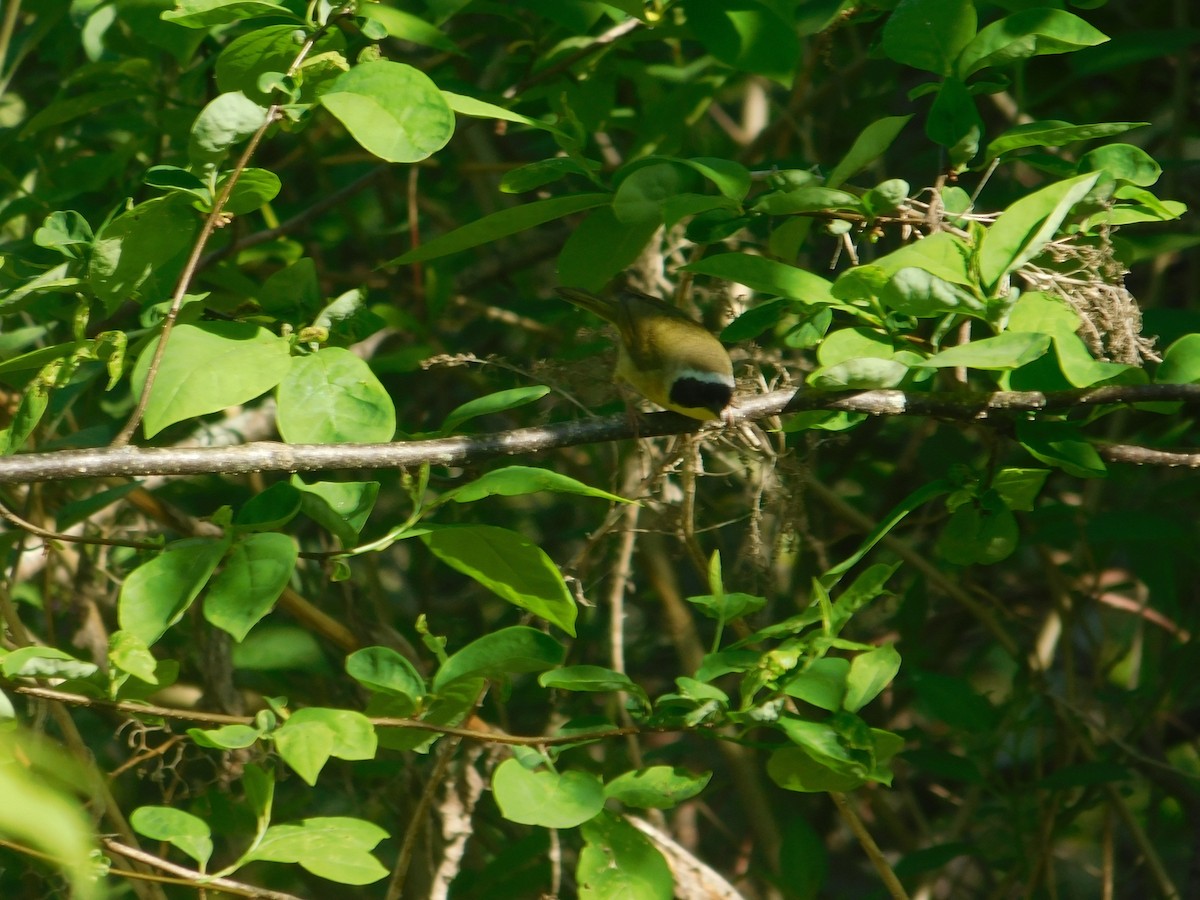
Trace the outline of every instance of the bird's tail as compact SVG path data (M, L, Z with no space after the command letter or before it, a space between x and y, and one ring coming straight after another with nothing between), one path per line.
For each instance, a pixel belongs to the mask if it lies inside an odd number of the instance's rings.
M609 322L614 321L614 306L613 302L579 289L567 287L560 287L555 289L559 296L576 306L591 312Z

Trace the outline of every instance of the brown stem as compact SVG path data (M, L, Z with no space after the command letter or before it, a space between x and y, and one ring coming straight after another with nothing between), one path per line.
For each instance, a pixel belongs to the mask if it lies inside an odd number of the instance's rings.
M908 900L908 895L868 830L849 802L847 795L839 792L830 792L829 795L843 818L868 856L893 900Z
M172 298L170 307L163 321L160 337L147 372L146 380L133 414L113 442L113 447L123 447L128 444L145 413L167 344L187 292L196 273L199 269L204 249L215 230L225 223L224 210L237 182L269 128L280 116L281 104L275 103L268 108L263 122L249 140L248 144L231 171L213 205L181 274ZM312 33L301 47L285 74L289 78L296 73L309 53L328 28L327 24ZM331 22L336 14L330 17Z

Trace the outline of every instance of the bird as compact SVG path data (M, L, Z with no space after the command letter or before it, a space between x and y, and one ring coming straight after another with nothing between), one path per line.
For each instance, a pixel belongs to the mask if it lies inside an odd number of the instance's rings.
M702 325L663 300L629 288L622 288L611 297L603 298L577 288L561 287L556 291L563 299L612 323L618 330L618 356L614 376L616 381L626 383L641 395L659 406L702 421L723 418L732 400L735 384L731 359L722 343Z

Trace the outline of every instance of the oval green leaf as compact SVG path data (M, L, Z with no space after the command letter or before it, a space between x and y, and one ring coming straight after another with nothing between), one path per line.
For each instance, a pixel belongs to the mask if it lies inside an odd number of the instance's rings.
M595 775L574 769L560 774L546 770L532 771L526 769L515 759L508 759L499 765L494 773L492 786L496 802L505 818L513 822L549 828L569 828L577 826L595 817L603 808L605 800L604 786Z
M392 440L396 426L394 406L390 397L365 361L344 348L326 347L314 354L296 359L286 377L279 383L277 423L281 436L290 443L306 443L382 442Z
M385 60L376 60L359 64L336 79L320 98L320 103L342 122L361 146L382 159L395 163L416 162L427 158L446 145L453 133L455 124L454 114L442 93L428 76L408 65Z
M424 543L443 562L474 579L505 600L547 620L573 636L577 611L576 605L557 567L541 549L518 533L494 526L479 525L436 529L420 536Z
M470 643L448 658L440 667L433 680L433 689L439 692L448 685L463 679L484 677L492 678L515 674L544 671L560 665L565 657L565 647L545 633L526 626L513 626L486 635Z
M151 437L170 425L248 402L274 388L293 366L288 342L261 327L242 322L207 322L200 324L179 324L172 330L154 382L143 422L145 436ZM142 390L158 342L154 340L141 354L130 377L135 395Z

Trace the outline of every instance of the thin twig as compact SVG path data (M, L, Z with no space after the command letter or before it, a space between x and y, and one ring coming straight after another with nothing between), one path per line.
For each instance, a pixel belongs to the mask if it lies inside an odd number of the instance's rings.
M487 743L536 747L564 745L623 737L630 734L671 733L687 732L710 733L707 729L680 727L650 727L624 726L558 736L525 736L508 734L498 730L483 730L444 725L413 719L393 717L369 717L372 726L384 728L406 728L462 738ZM107 709L127 715L159 717L219 726L235 724L254 726L254 717L196 711L145 703L106 700L42 687L0 680L6 689L16 693L85 708Z
M324 194L312 204L275 227L251 233L228 244L202 257L198 268L202 269L236 252L273 240L296 230L327 210L338 206L345 200L368 187L389 169L389 165L380 165L339 189Z
M125 547L146 550L162 550L162 542L98 538L55 532L41 527L24 519L0 503L0 519L4 519L23 531L48 541L55 541L67 543L77 543L104 546Z
M829 795L844 820L860 843L876 870L893 900L908 900L908 895L868 830L852 807L846 795L839 792L830 792Z
M113 442L113 447L123 447L128 444L145 413L169 338L189 287L199 268L204 249L213 233L226 222L225 208L236 184L268 130L280 118L282 105L274 102L267 110L261 125L250 138L246 147L228 176L207 217L180 276L161 329L157 346L147 370L146 379L134 412ZM287 78L294 76L315 44L325 33L341 11L330 15L330 21L313 32L301 47L285 74Z
M389 882L384 900L399 900L403 895L405 880L416 848L417 838L425 822L435 794L443 779L461 739L457 738L442 743L439 748L437 758L416 807L409 816L409 821Z
M303 900L295 895L283 892L260 888L227 878L209 876L191 869L175 864L149 853L120 843L112 839L104 838L102 843L106 851L173 874L186 883L202 890L207 887L218 888L223 891L246 897L257 898L264 900ZM172 879L153 879L170 883L179 883Z

